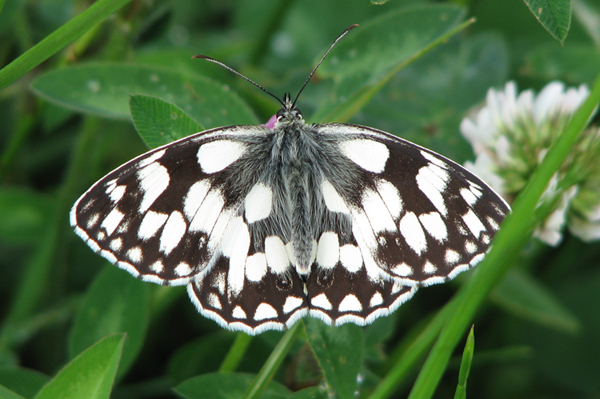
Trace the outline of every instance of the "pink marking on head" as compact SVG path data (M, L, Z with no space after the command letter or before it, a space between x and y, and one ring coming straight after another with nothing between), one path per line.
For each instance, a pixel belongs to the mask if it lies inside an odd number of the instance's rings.
M261 125L264 126L268 127L266 128L273 129L275 125L275 124L277 121L277 116L275 115L273 115L266 124Z

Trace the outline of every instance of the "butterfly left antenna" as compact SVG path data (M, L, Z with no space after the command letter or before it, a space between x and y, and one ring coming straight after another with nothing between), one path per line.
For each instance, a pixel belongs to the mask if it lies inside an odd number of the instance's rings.
M274 98L283 106L284 102L279 98L266 89L249 78L240 73L222 62L207 56L203 55L196 55L191 58L193 59L200 58L216 64L221 66L226 69L238 76L246 80Z

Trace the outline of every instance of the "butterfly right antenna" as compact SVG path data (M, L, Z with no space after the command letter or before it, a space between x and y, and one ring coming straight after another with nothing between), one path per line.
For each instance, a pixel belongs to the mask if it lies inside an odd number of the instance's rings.
M331 45L327 51L320 60L309 75L303 86L301 88L293 102L292 107L294 107L300 95L309 82L316 71L321 64L328 55L333 48L337 43L340 40L352 29L359 26L358 24L354 24L345 29L335 40Z

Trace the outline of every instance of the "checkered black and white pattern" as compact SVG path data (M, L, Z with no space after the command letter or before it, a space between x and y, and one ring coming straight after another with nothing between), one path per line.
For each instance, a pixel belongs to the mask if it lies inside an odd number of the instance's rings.
M479 263L510 207L478 177L444 157L382 131L348 124L307 124L287 96L274 126L236 126L207 130L151 151L121 166L93 185L75 204L71 212L71 225L93 250L140 279L164 285L185 285L199 312L227 328L253 334L272 329L285 329L307 314L334 326L349 322L364 325L395 310L415 293L418 287L446 281Z

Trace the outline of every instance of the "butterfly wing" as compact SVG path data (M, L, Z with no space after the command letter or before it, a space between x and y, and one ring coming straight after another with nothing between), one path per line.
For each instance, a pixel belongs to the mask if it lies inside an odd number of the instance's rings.
M248 198L255 196L254 204L260 204L260 196L267 189L260 181L268 155L268 143L274 131L260 126L237 126L206 131L150 151L121 166L97 182L76 202L71 211L71 224L79 236L95 251L114 264L143 280L166 285L188 285L189 295L201 313L226 327L256 333L265 329L283 329L308 312L299 276L288 271L283 274L275 272L267 264L264 252L265 230L281 236L288 234L277 226L290 225L282 220L254 221L264 209L248 207ZM263 187L263 192L251 190L255 187Z
M456 163L431 151L381 131L365 127L343 124L324 124L317 127L322 135L338 143L341 153L359 167L362 174L359 185L349 190L336 173L325 177L333 189L322 189L328 211L347 213L351 220L351 233L344 235L337 231L333 246L329 242L330 258L338 260L334 267L319 264L318 257L307 284L312 315L336 325L350 321L360 324L367 324L377 317L390 313L412 296L418 287L444 282L469 269L482 259L509 208L505 201L480 179ZM344 206L330 205L339 203L341 197Z

